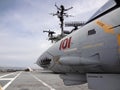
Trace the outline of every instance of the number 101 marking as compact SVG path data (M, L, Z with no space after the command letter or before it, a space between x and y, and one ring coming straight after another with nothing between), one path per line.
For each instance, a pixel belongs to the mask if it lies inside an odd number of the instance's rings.
M68 37L70 38L67 38L61 41L60 45L59 50L63 50L69 48L70 48L71 44L71 38L73 37Z

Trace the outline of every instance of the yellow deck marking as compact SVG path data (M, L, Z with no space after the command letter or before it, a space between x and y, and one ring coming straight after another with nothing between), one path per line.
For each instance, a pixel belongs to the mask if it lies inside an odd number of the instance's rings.
M108 24L101 22L103 21L98 20L97 19L96 24L104 30L104 32L112 34L114 34L114 29L112 28L113 26L112 25L108 25Z

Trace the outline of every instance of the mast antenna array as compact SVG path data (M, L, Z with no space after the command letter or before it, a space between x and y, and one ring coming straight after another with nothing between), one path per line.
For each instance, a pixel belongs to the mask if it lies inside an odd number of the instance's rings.
M70 17L72 15L68 15L66 12L74 7L67 8L67 9L62 5L61 4L59 8L55 3L55 7L57 8L57 12L52 14L53 16L57 16L58 17L60 21L61 35L62 36L64 36L64 25L63 27L64 23L64 17Z

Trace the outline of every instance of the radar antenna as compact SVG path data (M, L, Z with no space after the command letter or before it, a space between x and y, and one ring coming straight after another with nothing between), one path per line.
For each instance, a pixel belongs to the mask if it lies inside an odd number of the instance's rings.
M61 35L62 36L64 36L64 25L63 27L64 23L64 17L70 17L72 15L69 15L65 12L67 11L73 8L73 7L68 8L66 9L62 4L59 8L55 3L55 7L57 8L57 12L52 14L53 16L57 16L58 17L60 21Z
M69 31L65 31L64 28L63 24L64 26L64 17L71 17L71 15L68 15L66 12L71 9L74 7L71 7L66 9L62 4L59 8L55 3L55 7L57 8L57 12L55 13L51 13L51 15L56 16L57 16L60 22L61 34L60 34L56 36L52 35L56 33L53 31L47 30L49 31L42 31L48 33L49 40L53 41L51 42L53 43L54 40L56 43L58 41L66 35L64 34L70 34L70 32Z
M76 30L78 30L78 27L82 26L81 27L85 25L85 22L83 21L79 22L81 21L75 21L73 22L65 22L65 26L68 27L75 27L71 30L70 34L71 33Z
M54 40L55 42L56 37L52 35L55 34L55 32L53 31L48 30L50 31L44 31L42 32L48 33L49 40L51 40L52 44Z
M50 31L42 31L48 33L48 37L53 37L53 33L54 35L55 33L56 32L52 31L48 30Z

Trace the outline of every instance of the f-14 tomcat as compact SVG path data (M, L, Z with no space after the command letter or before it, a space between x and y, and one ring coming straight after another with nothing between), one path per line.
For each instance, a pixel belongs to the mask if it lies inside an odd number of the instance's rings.
M88 82L88 86L93 89L100 90L120 90L120 84L119 86L120 80L120 0L110 0L101 8L81 27L77 30L64 37L63 37L58 41L51 47L41 55L37 61L37 64L42 67L53 71L61 74L60 77L62 78L65 85L78 85L83 84Z

